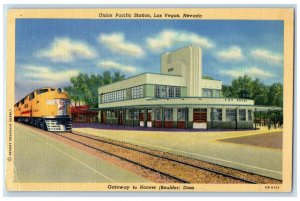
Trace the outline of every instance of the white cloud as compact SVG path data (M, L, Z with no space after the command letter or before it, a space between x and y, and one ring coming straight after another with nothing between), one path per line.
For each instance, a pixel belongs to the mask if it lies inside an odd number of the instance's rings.
M111 34L100 34L98 37L98 41L101 45L102 44L111 51L115 53L133 56L136 57L141 57L145 55L145 53L143 49L138 45L131 42L125 41L125 38L123 33L113 33Z
M133 66L129 66L125 65L112 61L103 61L99 63L98 66L105 69L114 69L122 72L129 73L135 73L137 70L137 68Z
M237 61L242 61L244 58L241 48L237 46L232 46L227 49L222 51L221 51L217 53L217 58L222 61L224 62Z
M202 48L212 48L214 47L214 43L207 38L204 37L191 32L180 31L170 30L163 30L157 35L153 37L149 38L146 39L146 42L149 49L153 51L157 51L159 49L164 49L172 47L174 45L179 44L186 45L190 45L192 44L200 46Z
M247 67L243 68L242 69L246 69L242 71L241 70L241 68L239 68L227 70L220 70L219 73L224 76L228 76L234 78L236 78L240 76L248 75L249 77L256 78L268 78L275 77L275 75L270 72L265 71L257 67Z
M64 37L65 38L55 38L53 42L50 45L50 46L37 52L36 53L37 58L38 57L50 59L51 61L56 63L57 62L66 63L71 62L77 59L91 59L96 57L97 53L95 49L91 47L86 43L78 40L72 40L68 38Z
M66 80L69 81L71 77L76 76L80 73L79 72L78 70L58 70L54 71L51 67L46 66L28 65L24 65L23 64L22 69L26 72L22 74L22 75L27 78L39 80L42 80L46 82L66 82Z
M279 65L281 64L283 59L282 56L282 55L275 53L265 49L256 49L251 51L251 56L261 61L268 63L272 65Z

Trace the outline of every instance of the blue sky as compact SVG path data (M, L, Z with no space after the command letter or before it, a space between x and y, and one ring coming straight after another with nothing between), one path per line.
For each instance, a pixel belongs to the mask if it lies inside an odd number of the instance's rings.
M35 89L46 86L57 87L64 87L70 84L69 78L80 73L101 73L105 71L119 71L128 77L145 72L160 72L160 53L166 52L192 44L197 45L202 48L203 74L223 81L223 84L230 84L232 80L240 75L246 74L253 78L258 78L266 84L283 83L283 21L237 20L114 20L49 19L18 19L16 25L16 101Z

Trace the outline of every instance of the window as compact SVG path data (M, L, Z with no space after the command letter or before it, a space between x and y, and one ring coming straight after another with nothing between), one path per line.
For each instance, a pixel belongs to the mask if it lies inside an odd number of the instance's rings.
M160 121L161 119L161 110L159 109L155 109L155 114L154 112L155 117L155 121L156 120Z
M168 87L168 92L169 90L168 97L175 97L175 88L173 87Z
M236 109L226 109L226 121L236 121Z
M212 120L215 121L222 121L222 109L213 109Z
M244 109L239 109L239 121L246 121L246 110Z
M139 111L135 110L134 110L133 114L134 120L138 120L139 115Z
M41 94L49 91L47 90L49 89L41 89L36 91L37 94Z
M167 98L168 96L168 90L167 86L160 86L161 90L160 88L160 97L163 98Z
M164 112L164 120L167 121L173 121L173 109L165 109Z
M175 97L180 97L181 96L181 92L180 87L175 87Z
M132 99L142 98L143 96L143 86L136 86L138 87L134 87L131 89L132 95Z
M165 98L180 97L180 87L174 86L155 85L155 91L154 93L156 98Z
M131 120L133 119L133 110L129 110L128 113L128 119Z
M252 115L252 110L248 110L248 121L252 121L253 120Z
M113 111L115 110L111 111L111 118L115 118L115 111Z
M178 121L186 121L187 113L186 115L187 111L186 108L179 108L178 111L178 116L177 114L178 118Z
M205 97L212 97L212 90L210 89L202 89L202 96Z
M174 68L170 68L169 67L168 72L173 72L174 70Z
M113 111L109 111L109 114L110 118L117 118L118 116L118 111L116 110L111 110Z
M220 93L221 95L220 91L221 90L216 90L215 93L215 97L220 97L221 96Z
M29 100L35 99L33 98L35 97L34 93L31 93L29 96Z

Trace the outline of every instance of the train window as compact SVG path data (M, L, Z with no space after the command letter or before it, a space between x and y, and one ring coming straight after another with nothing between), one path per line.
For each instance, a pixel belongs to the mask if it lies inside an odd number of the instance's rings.
M24 104L25 99L24 98L21 100L21 104Z
M14 105L17 107L19 107L19 102Z
M51 89L51 91L55 91L55 89Z
M37 94L41 94L49 91L47 90L49 89L41 89L36 91Z
M35 97L34 93L31 93L29 96L29 100L35 99L33 98Z

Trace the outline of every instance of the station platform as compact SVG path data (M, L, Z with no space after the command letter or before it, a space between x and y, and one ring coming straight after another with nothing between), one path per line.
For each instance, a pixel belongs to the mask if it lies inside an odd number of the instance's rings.
M282 149L278 146L268 146L258 143L252 145L252 141L263 141L265 136L269 142L272 137L268 137L276 133L282 136L282 129L273 129L269 130L264 127L258 130L230 131L184 131L169 130L165 131L145 130L122 130L122 128L116 129L106 129L85 125L85 127L72 128L75 131L97 136L129 143L149 148L189 157L196 159L242 170L277 179L282 179ZM251 137L250 143L243 143L249 141L247 138L242 142L231 140L233 139L243 137ZM278 140L279 138L275 136L274 140Z
M32 129L19 123L15 123L15 152L14 156L15 172L14 182L29 182L64 183L82 183L86 182L91 183L95 182L100 183L112 183L148 182L152 182L134 173L98 158L57 140L39 133L37 129Z

